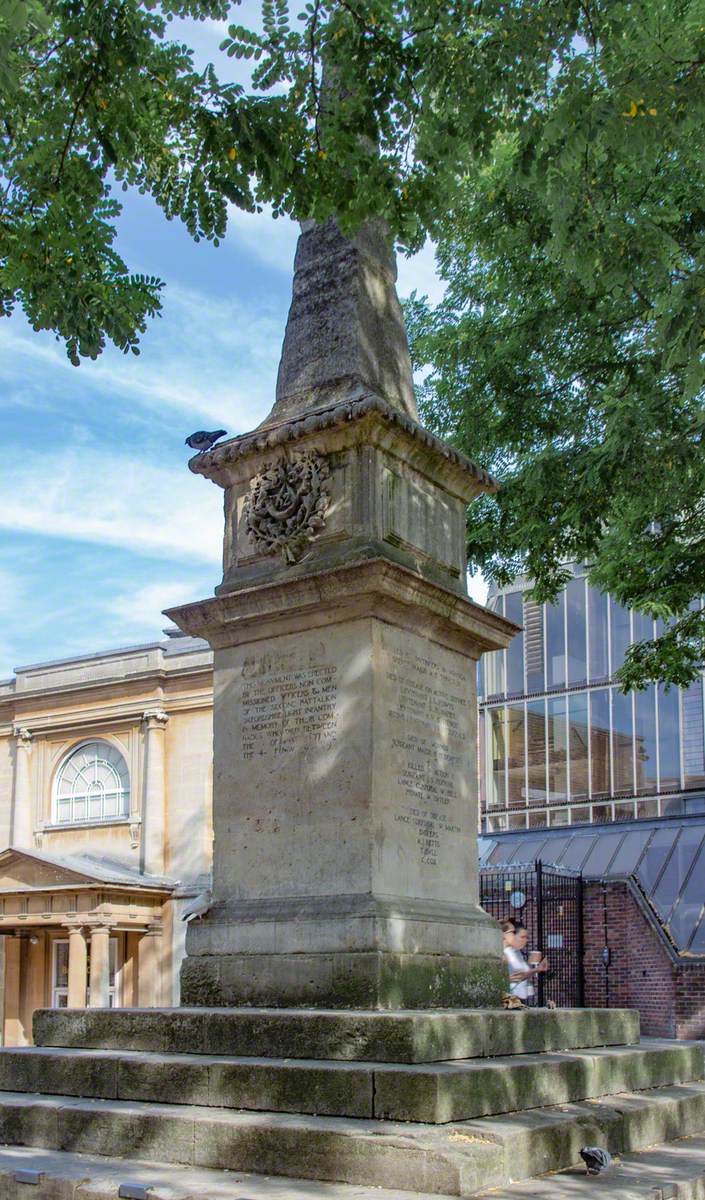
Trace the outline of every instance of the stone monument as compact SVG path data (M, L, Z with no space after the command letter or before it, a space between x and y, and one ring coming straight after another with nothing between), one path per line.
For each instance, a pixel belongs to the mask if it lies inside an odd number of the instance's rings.
M395 289L396 267L381 225L369 224L349 241L333 221L304 227L297 249L293 291L273 410L259 428L191 459L190 467L225 489L224 577L213 598L167 612L186 633L206 638L214 650L214 855L212 908L189 927L182 976L182 1004L313 1006L382 1009L496 1005L507 987L499 930L478 904L475 667L480 654L506 646L517 627L467 598L464 511L474 496L495 486L488 474L419 426L403 318Z

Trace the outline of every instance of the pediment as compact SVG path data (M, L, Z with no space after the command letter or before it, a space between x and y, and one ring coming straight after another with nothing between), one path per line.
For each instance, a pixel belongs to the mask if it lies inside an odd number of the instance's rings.
M0 852L0 892L16 890L47 889L58 886L83 885L94 882L90 875L81 873L53 862L48 862L39 856L13 848Z

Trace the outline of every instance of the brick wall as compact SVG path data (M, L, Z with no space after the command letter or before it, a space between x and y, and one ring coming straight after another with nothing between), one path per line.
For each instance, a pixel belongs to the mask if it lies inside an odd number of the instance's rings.
M589 882L584 885L584 944L585 1006L637 1008L640 1013L642 1033L648 1036L692 1038L705 1036L705 964L680 964L673 961L662 939L646 918L626 883L611 881L605 883ZM610 950L609 966L605 966L601 955L605 944Z

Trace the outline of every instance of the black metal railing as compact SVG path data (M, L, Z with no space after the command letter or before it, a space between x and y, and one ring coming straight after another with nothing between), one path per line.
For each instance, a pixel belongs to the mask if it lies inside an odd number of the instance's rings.
M561 1007L582 1007L584 1003L583 956L582 879L580 874L538 862L529 864L482 868L480 874L480 901L483 908L500 922L514 918L522 922L528 929L529 936L526 952L540 950L549 960L549 970L536 976L534 995L527 1003L541 1007L550 1001Z

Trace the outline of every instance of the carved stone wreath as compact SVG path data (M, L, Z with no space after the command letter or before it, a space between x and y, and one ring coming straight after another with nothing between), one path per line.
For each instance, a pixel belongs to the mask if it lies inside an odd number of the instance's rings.
M244 516L246 529L257 549L271 553L279 552L286 562L293 563L299 559L308 545L325 523L325 516L330 500L327 483L330 473L327 461L314 451L291 454L273 463L267 463L259 475L253 478L244 505Z

